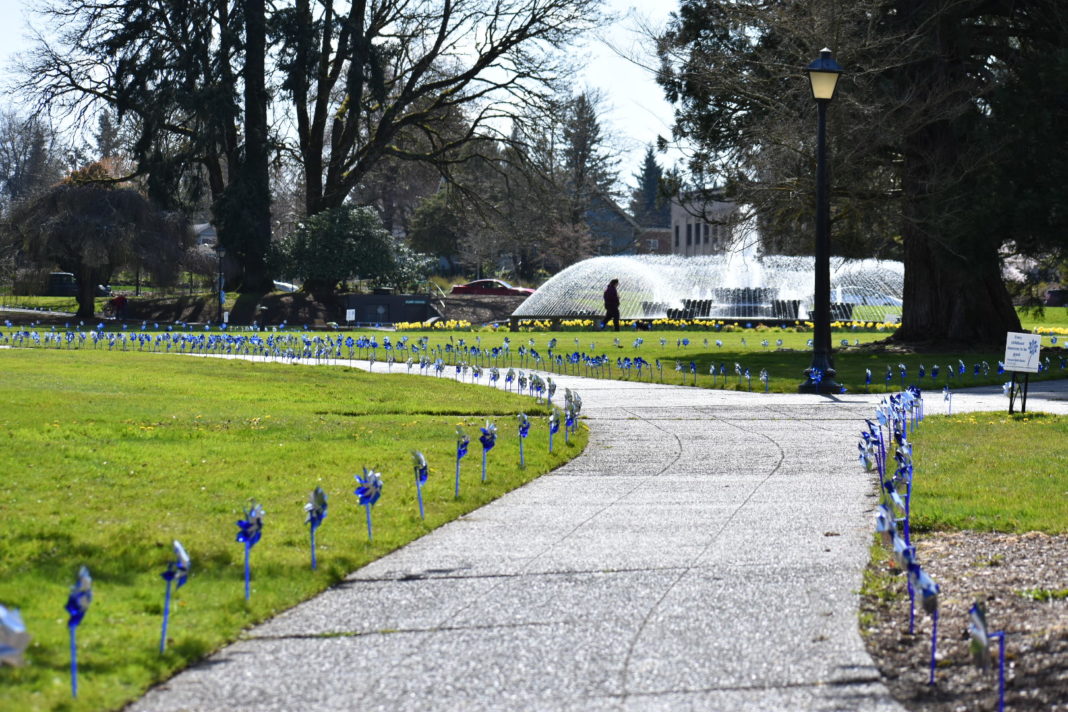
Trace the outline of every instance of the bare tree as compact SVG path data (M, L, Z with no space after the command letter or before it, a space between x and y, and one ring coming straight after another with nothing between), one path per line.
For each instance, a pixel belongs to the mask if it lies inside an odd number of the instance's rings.
M55 44L42 40L25 67L21 88L45 107L87 119L102 102L134 117L141 133L135 147L140 172L151 174L149 195L163 202L198 165L213 197L221 242L233 247L253 281L263 281L260 262L266 250L265 217L269 208L266 117L294 117L274 127L273 148L292 152L302 164L306 215L342 205L368 179L375 167L388 158L429 163L447 174L459 148L475 139L499 136L517 107L546 97L564 59L559 50L579 33L597 23L599 0L297 0L268 6L261 0L76 0L41 2L42 13L59 36Z

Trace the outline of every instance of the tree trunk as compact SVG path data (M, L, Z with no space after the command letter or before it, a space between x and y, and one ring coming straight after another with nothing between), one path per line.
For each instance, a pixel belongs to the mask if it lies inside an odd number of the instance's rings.
M94 270L88 267L82 267L78 272L78 294L77 298L78 308L76 316L81 319L94 319L95 312L96 274Z
M233 277L236 287L244 291L268 292L273 287L266 260L271 238L267 106L268 98L265 86L266 29L264 0L244 0L245 30L244 100L245 104L245 142L243 155L234 177L221 200L216 203L215 214L220 243L231 251L241 272Z
M905 259L904 306L901 326L892 337L893 341L910 343L923 342L950 343L969 347L1002 345L1007 331L1021 331L1021 326L1001 276L995 255L993 260L964 259L946 250L925 234L905 234Z
M932 35L932 50L922 59L901 70L905 86L912 87L912 101L924 103L932 119L914 126L903 138L903 171L902 175L904 263L905 273L902 324L891 340L900 342L949 343L972 347L1004 345L1006 331L1020 331L1020 324L1001 276L998 235L967 233L970 223L954 216L971 198L959 172L969 139L970 116L956 108L967 98L959 96L969 85L965 71L966 41L959 29L960 18L950 11L928 19L929 5L918 0L901 0L898 16L916 26L937 22L939 30Z

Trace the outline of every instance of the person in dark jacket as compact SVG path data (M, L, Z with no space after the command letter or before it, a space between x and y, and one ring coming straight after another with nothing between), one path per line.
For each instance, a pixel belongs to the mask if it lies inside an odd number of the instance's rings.
M605 290L603 295L606 314L602 327L605 328L610 320L614 320L614 328L617 333L620 329L619 323L620 321L619 302L620 303L617 287L619 279L612 279Z

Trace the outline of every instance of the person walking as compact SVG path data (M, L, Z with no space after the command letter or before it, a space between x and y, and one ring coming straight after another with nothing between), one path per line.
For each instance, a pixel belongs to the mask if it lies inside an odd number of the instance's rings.
M621 329L619 324L620 320L619 303L620 303L617 287L619 280L615 277L609 283L603 294L606 315L601 328L606 328L608 324L609 320L614 320L614 330L618 332Z

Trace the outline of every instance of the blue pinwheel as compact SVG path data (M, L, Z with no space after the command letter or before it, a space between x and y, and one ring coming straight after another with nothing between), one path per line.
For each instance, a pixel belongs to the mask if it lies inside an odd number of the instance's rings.
M467 453L470 440L460 425L456 427L457 440L456 457L455 480L454 497L459 497L460 487L460 461Z
M422 488L428 478L428 464L424 455L419 451L412 451L413 460L414 474L417 493L417 497L420 515L421 519L425 520L425 515L422 494Z
M92 601L92 580L88 567L82 566L79 570L74 584L71 589L65 608L69 616L68 623L70 644L72 697L77 698L78 679L77 660L76 630L82 621Z
M364 466L362 475L358 474L354 476L359 485L354 492L358 499L359 505L364 506L366 510L366 517L369 541L373 542L373 535L371 509L381 496L383 482L380 474Z
M530 427L530 422L528 417L525 413L521 413L517 416L518 418L519 450L520 456L520 467L525 468L524 446L524 442L529 433Z
M759 376L759 380L764 386L765 393L768 393L769 385L769 375L766 369L761 369Z
M184 548L179 541L173 540L173 550L176 558L169 562L167 568L160 576L166 581L165 601L163 612L163 617L160 646L161 655L165 650L170 608L172 582L177 581L176 588L181 588L187 581L190 568L190 559Z
M482 482L486 482L487 472L487 454L495 445L497 434L497 430L496 425L487 420L485 427L481 428L480 442L483 448L482 459Z
M898 535L896 520L890 507L885 504L881 504L876 508L875 523L875 530L880 536L884 545L888 548L892 548L894 541L894 537Z
M235 540L244 544L244 563L245 599L250 600L250 550L260 539L262 534L264 510L255 500L250 500L249 507L244 511L245 519L236 522L239 530Z
M318 486L310 493L308 501L303 507L307 514L306 522L310 527L311 565L312 570L317 570L316 541L316 531L327 515L328 506L326 492Z
M18 609L10 608L0 605L0 663L18 667L24 665L23 655L30 639Z
M548 418L549 446L549 453L553 453L553 438L556 432L558 432L560 424L560 410L554 406Z

